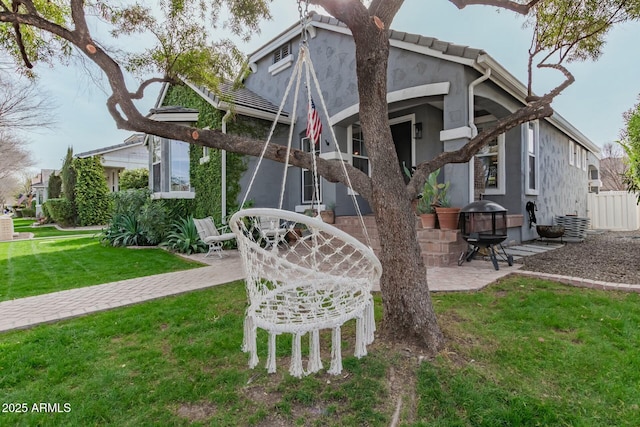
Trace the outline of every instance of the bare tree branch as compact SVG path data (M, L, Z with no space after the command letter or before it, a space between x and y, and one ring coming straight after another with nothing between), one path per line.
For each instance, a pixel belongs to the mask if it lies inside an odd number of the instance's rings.
M34 164L30 152L24 148L25 142L14 135L4 130L0 130L0 180L13 176L17 173L29 168Z
M23 83L14 78L3 78L0 75L0 83L4 89L0 93L0 129L25 130L51 127L54 122L51 111L56 107L48 96L43 94L41 90L33 83Z

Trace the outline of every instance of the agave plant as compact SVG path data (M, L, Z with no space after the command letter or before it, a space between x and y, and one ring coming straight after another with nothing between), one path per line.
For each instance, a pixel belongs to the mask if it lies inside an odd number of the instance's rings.
M103 232L102 241L114 246L138 246L149 245L143 229L139 223L135 215L126 213L124 214L119 214L114 217L108 227Z
M190 254L205 251L206 246L199 237L194 223L191 216L187 218L183 218L174 223L171 231L160 245L166 247L170 250L186 254Z

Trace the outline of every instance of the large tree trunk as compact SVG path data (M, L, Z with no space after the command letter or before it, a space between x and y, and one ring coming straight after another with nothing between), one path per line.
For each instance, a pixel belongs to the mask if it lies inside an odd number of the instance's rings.
M416 342L434 352L442 348L444 340L435 316L427 282L426 269L422 258L415 228L415 216L399 164L388 121L387 92L387 67L389 51L388 34L372 22L352 32L356 43L357 72L360 102L360 118L372 171L372 196L370 200L375 216L382 249L381 258L383 269L381 284L384 312L383 330L389 338Z

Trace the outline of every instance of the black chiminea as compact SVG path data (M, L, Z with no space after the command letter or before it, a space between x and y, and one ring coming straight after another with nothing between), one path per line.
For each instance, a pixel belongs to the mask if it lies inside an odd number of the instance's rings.
M499 271L498 261L496 255L498 255L511 266L513 263L513 256L507 255L501 243L507 238L507 209L492 201L488 200L481 200L471 203L460 210L459 227L462 232L462 236L469 244L469 249L461 254L458 261L458 265L462 265L463 261L471 261L479 250L484 248L488 249L489 255L495 269ZM499 249L495 248L495 245L499 245Z

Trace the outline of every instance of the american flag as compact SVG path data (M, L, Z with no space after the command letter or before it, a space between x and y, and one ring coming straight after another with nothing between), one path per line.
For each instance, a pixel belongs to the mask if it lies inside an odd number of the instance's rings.
M322 130L322 123L319 116L314 103L311 98L308 111L308 120L306 134L307 136L314 145L318 144Z

